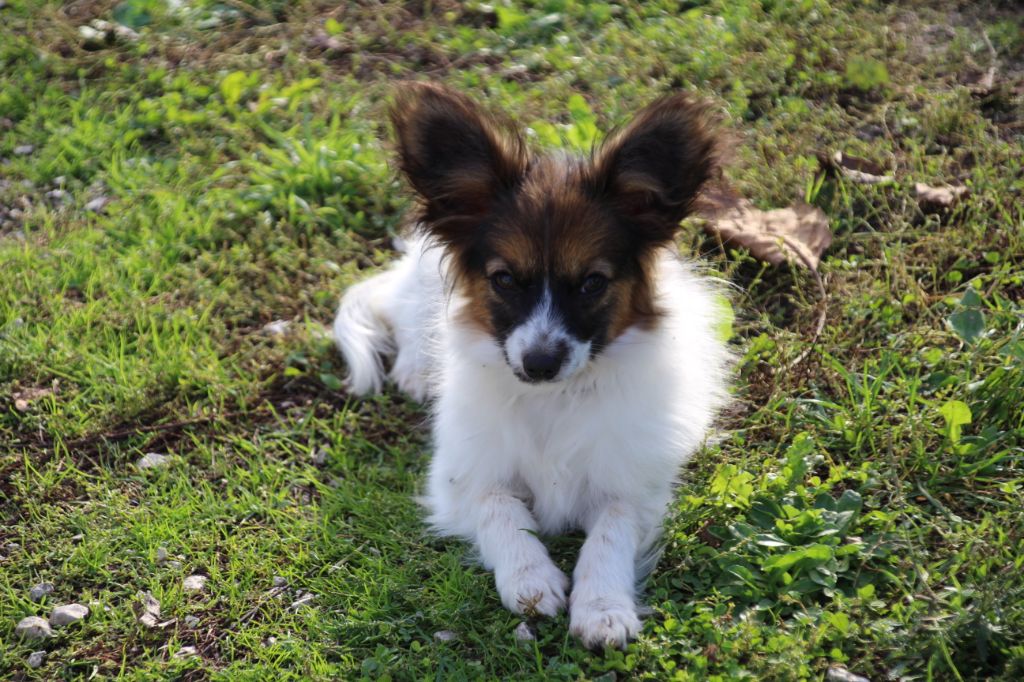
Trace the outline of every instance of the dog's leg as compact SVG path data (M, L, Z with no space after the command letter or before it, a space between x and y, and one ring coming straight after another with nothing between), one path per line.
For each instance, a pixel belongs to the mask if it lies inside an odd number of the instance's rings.
M485 566L493 569L497 589L504 605L512 612L533 615L553 616L564 608L568 580L564 573L555 566L537 535L537 523L523 501L507 492L494 492L486 496L479 509L476 542Z
M618 502L611 502L596 514L591 523L574 572L572 593L570 599L570 630L589 647L613 646L621 648L636 635L641 626L635 603L636 557L642 534L635 515L628 506Z

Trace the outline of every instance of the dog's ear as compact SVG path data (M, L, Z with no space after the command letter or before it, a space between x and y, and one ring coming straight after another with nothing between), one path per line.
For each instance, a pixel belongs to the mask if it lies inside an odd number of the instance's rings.
M718 155L714 125L707 106L696 102L681 93L657 100L639 112L627 126L612 133L595 153L592 168L594 190L608 201L642 243L656 244L671 240L681 220L688 215L703 185L719 172Z
M467 233L492 206L502 192L515 187L522 179L528 160L523 139L507 126L500 124L465 96L439 85L407 82L398 86L391 113L398 145L400 167L423 201L423 226L448 245L469 237Z

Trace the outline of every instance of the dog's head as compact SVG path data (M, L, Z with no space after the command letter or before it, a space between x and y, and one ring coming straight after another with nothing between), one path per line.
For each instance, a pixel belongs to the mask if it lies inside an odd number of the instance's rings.
M717 172L715 137L705 108L681 94L665 97L642 109L626 127L612 133L588 159L561 155L535 156L529 153L519 133L491 117L463 95L436 85L408 83L400 87L392 111L401 168L422 200L418 225L448 250L455 282L466 302L460 319L492 336L518 379L532 384L570 379L626 329L655 325L659 314L653 286L654 253L670 242L705 181Z

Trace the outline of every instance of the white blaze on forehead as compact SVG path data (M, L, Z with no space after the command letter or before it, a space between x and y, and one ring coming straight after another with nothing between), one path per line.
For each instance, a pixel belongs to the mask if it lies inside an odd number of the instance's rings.
M516 373L521 375L525 374L523 357L530 352L553 352L561 346L566 349L566 357L560 370L554 381L560 381L571 377L585 365L590 353L590 342L577 340L568 332L554 304L549 284L545 283L542 295L536 306L528 318L511 332L506 340L505 347L508 362Z

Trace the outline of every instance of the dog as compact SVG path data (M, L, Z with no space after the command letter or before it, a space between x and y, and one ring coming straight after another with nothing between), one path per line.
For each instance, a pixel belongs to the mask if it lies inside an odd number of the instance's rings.
M719 292L714 283L680 258L673 238L706 183L719 172L719 139L707 107L679 93L652 102L587 156L530 153L521 134L455 90L434 84L408 83L399 86L391 112L400 168L420 201L404 255L389 269L347 289L334 322L335 340L348 365L348 386L355 395L381 391L387 376L406 394L432 405L433 452L424 499L434 531L471 541L485 567L491 570L503 605L517 614L552 616L568 606L571 631L588 647L623 647L640 631L636 588L656 560L659 534L680 468L704 441L728 395L729 352L715 331ZM540 538L574 529L587 533L571 580L554 564Z

